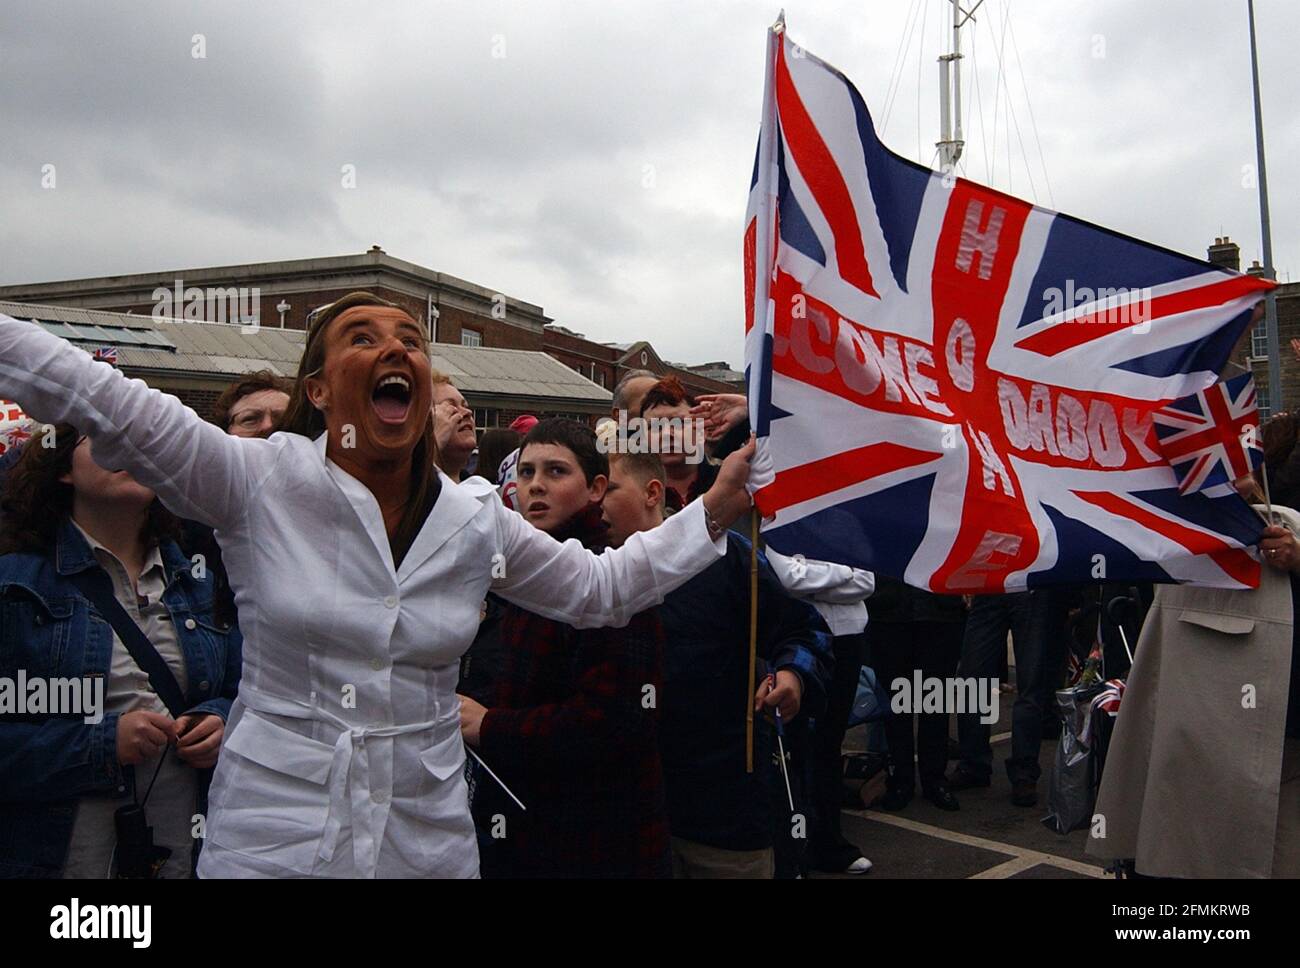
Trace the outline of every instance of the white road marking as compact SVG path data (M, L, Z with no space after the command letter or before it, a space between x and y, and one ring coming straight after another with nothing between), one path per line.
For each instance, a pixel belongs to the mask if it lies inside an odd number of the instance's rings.
M849 810L843 812L871 821L883 823L924 835L963 845L1011 855L1011 859L973 876L1002 878L1039 864L1043 864L1094 878L1104 878L1108 876L1103 868L1064 857L953 831L879 811Z

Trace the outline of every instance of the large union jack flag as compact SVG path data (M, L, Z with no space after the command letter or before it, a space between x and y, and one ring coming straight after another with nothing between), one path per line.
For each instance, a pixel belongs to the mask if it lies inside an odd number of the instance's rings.
M942 593L1014 590L1054 583L1099 580L1182 581L1222 587L1255 587L1259 564L1247 549L1257 540L1261 522L1235 494L1182 496L1153 435L1152 411L1213 384L1268 283L1168 251L907 161L879 142L863 99L843 75L790 41L779 22L769 34L764 114L745 234L746 349L751 421L760 439L752 481L767 540L775 549L869 568Z
M1156 410L1153 418L1159 449L1175 470L1180 495L1229 484L1247 475L1263 461L1253 376L1246 372Z

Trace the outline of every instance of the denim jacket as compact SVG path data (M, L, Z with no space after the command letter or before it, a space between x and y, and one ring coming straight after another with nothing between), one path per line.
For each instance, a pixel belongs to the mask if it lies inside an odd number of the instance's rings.
M99 724L87 725L81 716L0 714L0 877L60 877L73 827L78 798L87 794L128 797L127 777L115 754L118 714L105 714ZM112 628L66 577L98 565L90 546L66 518L59 528L55 557L22 552L0 556L0 676L16 683L19 669L28 677L108 677L114 640ZM212 621L213 585L211 574L195 579L189 561L174 542L164 541L160 548L166 579L163 601L174 624L188 673L187 712L228 716L240 678L242 638L237 627L223 628ZM211 770L200 771L200 799L204 801Z

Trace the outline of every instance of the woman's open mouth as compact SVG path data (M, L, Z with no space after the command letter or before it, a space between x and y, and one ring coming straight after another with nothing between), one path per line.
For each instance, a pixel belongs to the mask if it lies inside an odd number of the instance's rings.
M399 424L404 423L410 411L411 395L410 381L404 376L393 374L380 380L372 393L372 407L381 422L387 424Z

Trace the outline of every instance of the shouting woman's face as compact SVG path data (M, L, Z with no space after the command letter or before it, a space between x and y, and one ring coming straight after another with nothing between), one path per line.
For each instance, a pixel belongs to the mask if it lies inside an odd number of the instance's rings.
M325 360L320 372L305 379L308 398L324 415L331 447L363 461L393 461L409 457L425 430L430 414L432 386L426 339L419 325L404 310L382 306L355 306L340 314L321 337L325 342Z

